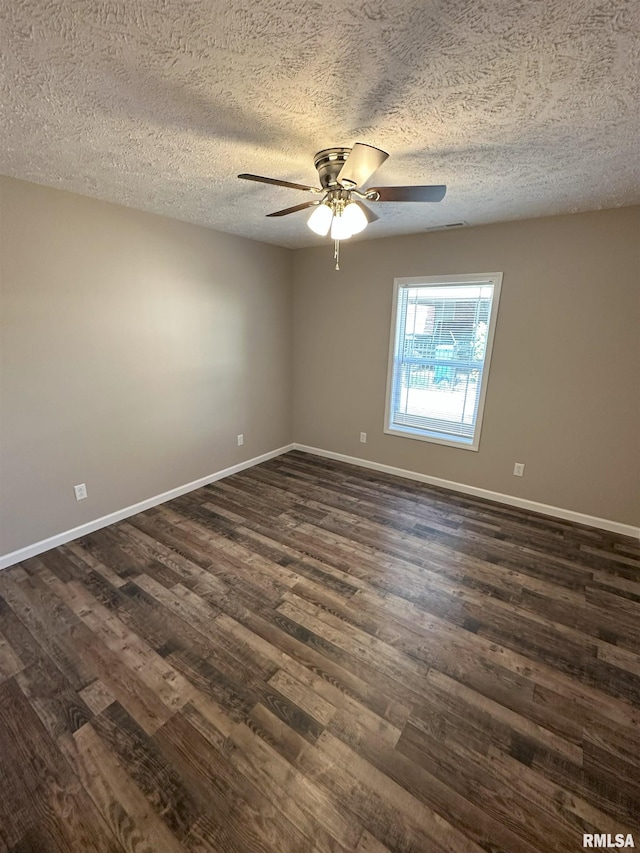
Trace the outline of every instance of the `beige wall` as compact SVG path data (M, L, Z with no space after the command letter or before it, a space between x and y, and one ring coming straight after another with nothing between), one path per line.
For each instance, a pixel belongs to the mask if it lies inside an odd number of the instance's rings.
M8 178L0 178L1 397L0 422L1 554L5 554L281 446L297 442L629 524L640 525L640 207L344 245L341 273L333 271L330 245L293 252ZM382 434L392 289L394 276L483 272L503 270L504 281L479 453ZM72 485L86 481L90 498L76 503ZM513 461L526 462L525 478L512 477ZM245 433L245 447L237 448L237 433ZM359 444L359 431L368 432L368 444Z
M344 244L340 272L333 271L330 246L295 251L294 264L294 434L296 442L628 524L640 525L640 207ZM475 452L382 434L383 426L393 277L503 271L504 278L479 452ZM526 463L524 479L512 476L514 461ZM368 433L367 445L359 443L360 430Z
M291 254L286 250L7 178L0 178L1 241L0 245L2 397L0 429L2 508L2 555L291 442ZM73 485L86 481L89 498L76 503ZM243 432L246 444L238 449L236 435Z

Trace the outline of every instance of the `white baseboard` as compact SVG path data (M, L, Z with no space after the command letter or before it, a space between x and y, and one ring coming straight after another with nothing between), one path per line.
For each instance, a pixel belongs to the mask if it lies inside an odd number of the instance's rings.
M542 514L635 538L640 538L640 528L612 520L605 519L542 503L432 476L356 457L295 443L292 449L331 459L421 482L531 511Z
M640 528L630 525L581 513L432 476L364 459L296 443L292 443L152 497L10 553L0 556L0 570L15 564L143 511L295 449L317 456L324 457L418 481L493 501L635 538L640 538Z
M124 508L10 553L0 556L0 570L15 564L131 516L236 473L283 454L295 448L290 444L188 483Z

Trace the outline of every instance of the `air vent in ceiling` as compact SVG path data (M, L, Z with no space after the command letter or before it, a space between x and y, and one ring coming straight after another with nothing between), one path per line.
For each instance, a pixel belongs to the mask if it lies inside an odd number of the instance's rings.
M458 222L450 223L444 225L429 227L423 230L427 232L438 231L450 230L469 226L468 222L463 220Z

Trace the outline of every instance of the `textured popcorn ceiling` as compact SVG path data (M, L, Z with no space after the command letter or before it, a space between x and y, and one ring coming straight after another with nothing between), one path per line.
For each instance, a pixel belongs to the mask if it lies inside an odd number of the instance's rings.
M301 192L238 181L241 170L315 185L314 153L321 148L364 141L392 154L374 178L374 184L447 183L448 195L441 204L378 204L379 221L367 229L366 237L415 232L463 219L472 224L640 203L640 66L640 3L633 0L203 0L0 0L1 97L0 172L289 247L323 242L306 228L306 211L273 221L264 214L310 199Z

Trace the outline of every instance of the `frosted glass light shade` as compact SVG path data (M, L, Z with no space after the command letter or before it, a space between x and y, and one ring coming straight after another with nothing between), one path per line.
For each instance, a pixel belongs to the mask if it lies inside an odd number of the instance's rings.
M322 236L326 236L331 225L332 216L332 212L329 206L325 204L320 204L312 213L307 223L309 228L318 235Z
M352 232L348 222L343 215L334 215L334 216L331 226L331 238L335 240L346 240L352 236Z
M342 217L350 231L352 235L359 233L365 229L368 223L366 216L358 204L354 202L350 202L345 209Z

